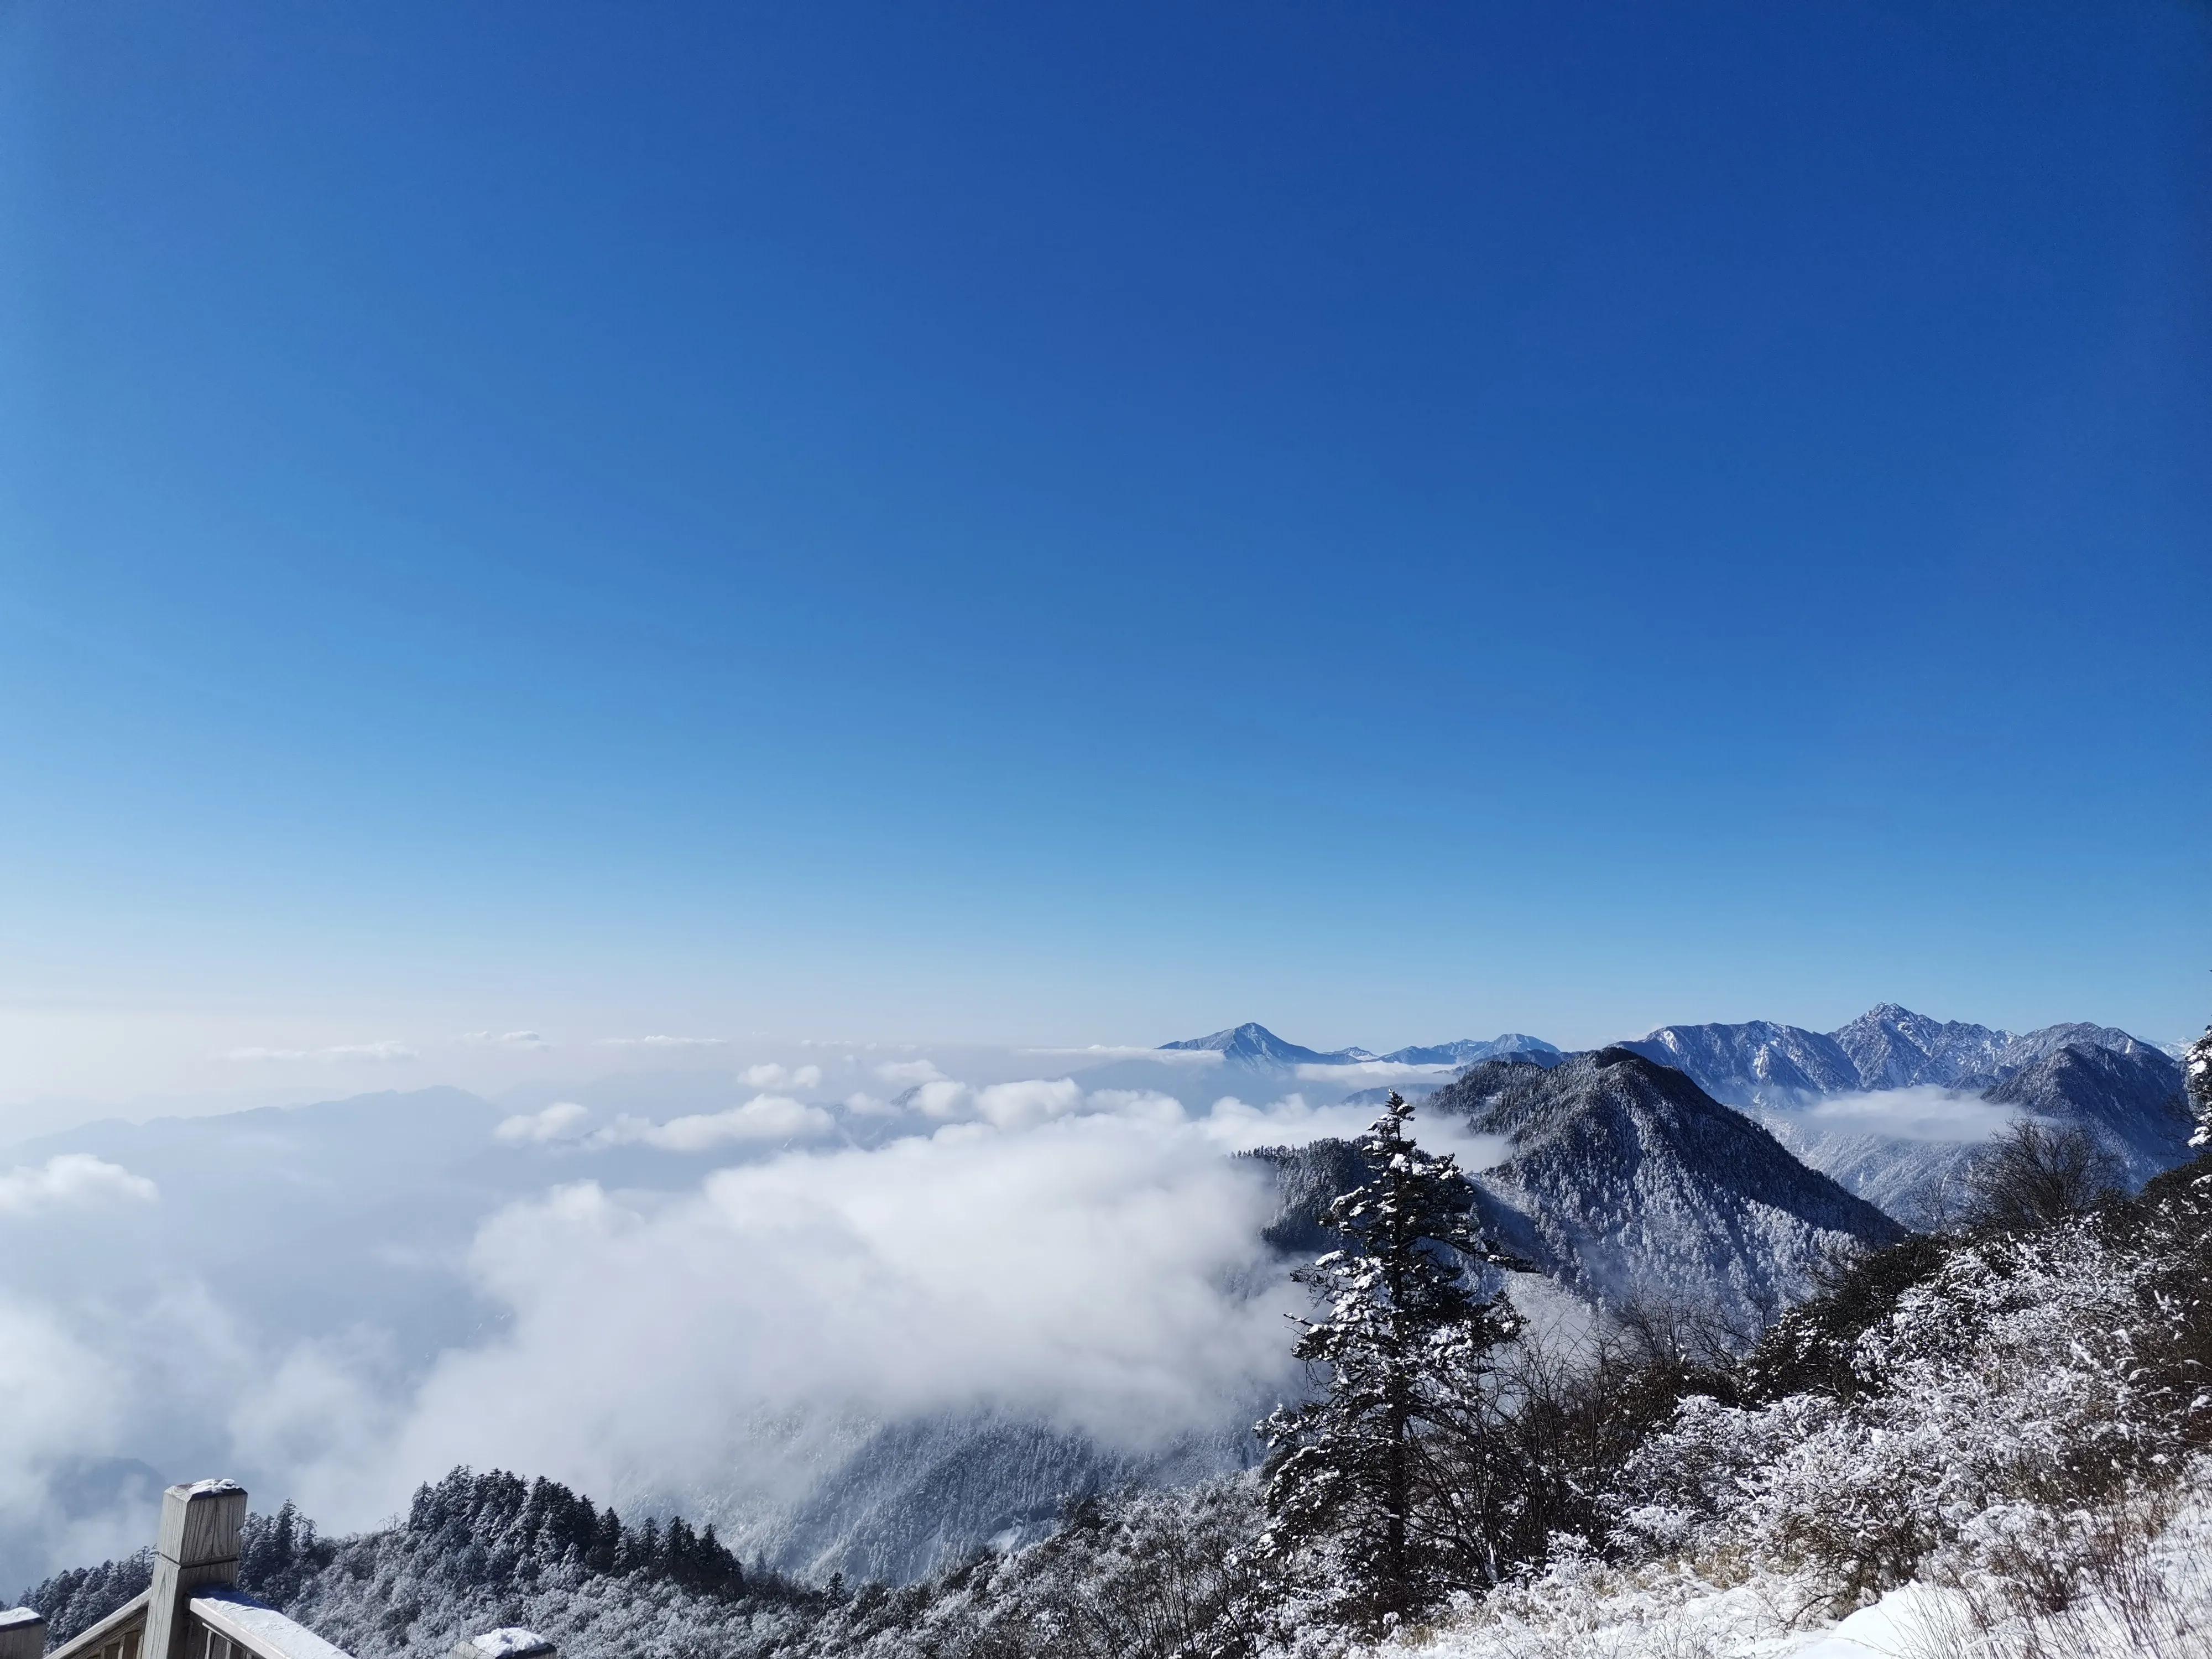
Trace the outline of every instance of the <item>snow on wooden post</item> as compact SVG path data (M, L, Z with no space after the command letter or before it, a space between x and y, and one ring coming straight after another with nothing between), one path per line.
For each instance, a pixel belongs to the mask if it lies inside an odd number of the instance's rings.
M28 1607L20 1607L0 1612L0 1659L40 1659L45 1650L46 1623L43 1615Z
M197 1590L235 1584L248 1494L236 1481L208 1479L189 1485L174 1485L166 1489L139 1659L187 1659L186 1638L192 1626L186 1604Z
M450 1659L550 1659L556 1650L553 1643L526 1629L516 1627L501 1627L459 1642L451 1650Z

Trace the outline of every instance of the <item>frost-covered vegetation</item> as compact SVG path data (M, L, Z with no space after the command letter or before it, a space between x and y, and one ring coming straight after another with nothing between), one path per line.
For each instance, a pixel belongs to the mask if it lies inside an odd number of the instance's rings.
M1079 1656L1082 1659L1318 1659L1362 1652L1438 1659L1783 1654L1832 1624L1899 1656L2204 1656L2212 1604L2212 1151L2123 1199L2081 1148L2030 1127L1985 1158L1954 1228L1833 1264L1820 1293L1754 1334L1686 1310L1632 1304L1565 1338L1524 1328L1457 1273L1494 1250L1472 1227L1457 1170L1401 1139L1405 1110L1394 1105L1359 1150L1368 1182L1332 1215L1344 1249L1311 1275L1325 1301L1300 1341L1318 1374L1313 1404L1275 1419L1265 1469L1183 1490L1073 1497L1056 1534L1029 1549L980 1555L915 1585L801 1585L740 1565L712 1534L679 1522L632 1524L552 1483L459 1471L420 1492L404 1522L354 1539L325 1540L290 1509L251 1522L242 1583L363 1659L428 1658L469 1632L520 1623L550 1635L572 1659ZM52 1578L27 1595L64 1632L81 1627L145 1583L143 1557ZM2197 1107L2212 1141L2212 1037L2189 1056Z

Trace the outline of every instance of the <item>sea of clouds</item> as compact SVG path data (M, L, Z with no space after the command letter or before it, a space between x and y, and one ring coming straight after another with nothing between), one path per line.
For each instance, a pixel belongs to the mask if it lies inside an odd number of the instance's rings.
M1297 1381L1285 1319L1304 1300L1260 1237L1276 1201L1265 1170L1236 1152L1359 1132L1375 1115L1369 1106L1205 1096L1203 1066L1159 1066L1160 1087L1116 1073L968 1082L930 1057L763 1061L675 1092L702 1109L629 1111L618 1079L510 1110L457 1093L84 1131L94 1150L52 1150L0 1170L0 1583L137 1547L161 1481L222 1473L245 1480L263 1505L294 1497L329 1528L368 1527L401 1509L414 1485L459 1462L549 1475L604 1497L721 1488L770 1502L795 1499L824 1468L822 1433L941 1413L1008 1413L1138 1455L1188 1435L1235 1433ZM1437 1125L1426 1133L1480 1167L1499 1147Z

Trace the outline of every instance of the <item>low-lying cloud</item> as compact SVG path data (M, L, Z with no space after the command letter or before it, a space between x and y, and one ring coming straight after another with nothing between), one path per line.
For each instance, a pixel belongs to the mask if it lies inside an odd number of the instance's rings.
M380 1178L349 1165L342 1139L318 1152L304 1115L296 1151L316 1181L404 1180L406 1194L483 1192L444 1175L483 1170L492 1147L557 1152L567 1180L489 1206L434 1250L412 1236L379 1241L404 1270L393 1279L347 1278L359 1300L335 1321L323 1297L278 1307L275 1279L252 1305L225 1306L216 1255L202 1278L186 1250L96 1316L55 1286L47 1300L0 1301L0 1398L13 1398L17 1371L97 1380L80 1398L46 1389L19 1419L0 1421L0 1499L35 1503L68 1456L140 1457L167 1474L233 1474L341 1528L375 1523L416 1483L459 1462L547 1474L605 1498L721 1497L769 1506L795 1501L876 1426L939 1413L1004 1412L1139 1455L1193 1435L1239 1437L1261 1409L1297 1383L1284 1315L1304 1302L1260 1236L1276 1201L1266 1170L1231 1152L1361 1132L1374 1107L1218 1100L1203 1110L1147 1088L1086 1089L1069 1077L977 1084L904 1069L896 1099L857 1093L840 1107L775 1091L664 1121L569 1100L509 1115L446 1166L408 1164ZM139 1207L148 1226L197 1188L143 1211L155 1183L117 1164L71 1153L0 1177L0 1214L83 1210L79 1230L119 1231L104 1205ZM341 1243L308 1230L289 1243L283 1285L316 1283ZM404 1324L424 1272L456 1273L448 1325ZM1417 1116L1416 1135L1480 1168L1494 1147ZM195 1216L178 1211L177 1237L198 1237ZM514 1176L541 1166L491 1159Z
M94 1207L105 1205L154 1203L160 1196L156 1182L89 1154L58 1154L40 1166L24 1166L0 1173L0 1216L28 1216L64 1209Z
M512 1145L546 1144L575 1138L583 1133L583 1124L590 1115L588 1109L575 1102L556 1102L537 1112L511 1115L495 1126L495 1135L499 1141Z
M1097 1110L1070 1085L1050 1083L976 1090L975 1117L876 1149L793 1152L714 1173L688 1194L641 1203L586 1180L507 1208L484 1224L470 1259L474 1283L509 1314L499 1339L442 1358L367 1467L337 1457L307 1480L321 1508L396 1503L406 1482L463 1461L544 1471L600 1491L711 1477L775 1486L812 1478L786 1462L791 1413L812 1422L894 1421L919 1414L981 1409L1019 1413L1127 1449L1156 1447L1180 1434L1232 1427L1291 1380L1282 1314L1297 1303L1258 1237L1274 1201L1262 1173L1223 1156L1220 1140L1164 1097L1136 1096Z
M751 1066L740 1074L741 1079L747 1086L758 1089L789 1088L811 1091L820 1086L823 1076L821 1067L814 1063L789 1067L780 1063L768 1062Z
M1382 1086L1399 1083L1441 1083L1447 1081L1461 1068L1449 1064L1422 1064L1379 1060L1348 1062L1300 1063L1294 1070L1299 1080L1352 1085Z
M1791 1114L1809 1127L1833 1133L1860 1133L1917 1141L1970 1143L1985 1140L2006 1129L2018 1116L2012 1109L1978 1097L1929 1085L1896 1090L1828 1096Z
M230 1049L223 1057L233 1060L248 1062L329 1060L405 1061L419 1059L419 1051L396 1039L368 1042L332 1045L312 1048L251 1046Z
M836 1121L826 1109L787 1097L762 1095L743 1104L714 1113L683 1115L659 1123L626 1114L591 1136L589 1144L597 1146L641 1145L678 1152L697 1152L746 1142L781 1142L821 1137L836 1132Z

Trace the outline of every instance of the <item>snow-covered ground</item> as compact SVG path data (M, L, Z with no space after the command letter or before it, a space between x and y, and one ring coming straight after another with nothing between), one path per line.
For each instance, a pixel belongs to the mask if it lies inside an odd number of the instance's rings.
M1983 1585L1911 1583L1835 1623L1817 1617L1818 1589L1799 1577L1758 1573L1732 1578L1726 1562L1656 1565L1624 1571L1582 1558L1560 1561L1539 1580L1468 1602L1431 1627L1378 1649L1374 1659L2204 1659L2212 1655L2212 1465L2200 1467L2175 1512L2114 1565L2108 1584L2057 1612L2023 1613Z

